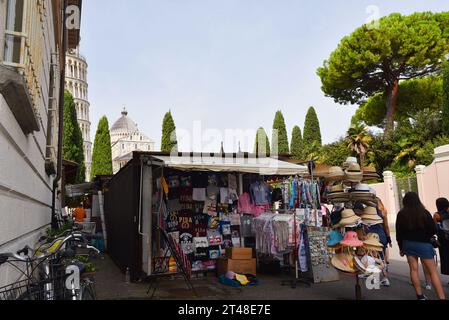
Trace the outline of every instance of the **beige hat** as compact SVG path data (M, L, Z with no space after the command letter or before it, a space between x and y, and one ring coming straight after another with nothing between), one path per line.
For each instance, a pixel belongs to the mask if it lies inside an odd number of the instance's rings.
M374 248L379 248L382 250L383 246L384 247L380 241L380 238L378 234L374 233L369 233L366 238L363 242L364 242L365 247L368 246Z
M361 218L362 218L363 221L369 223L379 222L383 222L383 221L382 217L379 216L377 212L377 209L373 207L367 207L364 209L364 213Z
M344 180L345 178L345 174L342 168L340 167L335 166L330 168L329 169L327 176L326 174L326 179L329 181L333 181Z
M362 181L363 179L363 174L360 170L358 171L352 171L346 170L345 173L346 177L345 180L354 183L358 183ZM353 164L350 166L358 166L359 168L361 167L357 164Z
M361 221L361 218L357 216L353 210L349 209L345 209L342 213L342 218L338 224L336 226L337 228L344 227L357 224Z
M358 272L354 263L354 256L348 253L341 253L336 255L332 258L331 263L335 268L343 272L354 273Z
M337 184L339 185L332 186L330 191L328 194L328 198L331 202L336 203L342 203L350 201L350 198L348 193L344 192L344 188L342 184Z

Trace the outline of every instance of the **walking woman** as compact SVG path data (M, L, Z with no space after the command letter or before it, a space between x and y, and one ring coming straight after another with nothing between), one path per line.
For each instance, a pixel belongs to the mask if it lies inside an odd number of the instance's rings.
M449 231L447 228L447 220L449 220L449 200L445 198L441 198L436 201L436 204L438 211L434 216L434 220L438 226L438 239L441 245L439 249L440 253L441 267L441 274L445 275L449 275Z
M420 259L430 274L432 283L439 299L445 300L445 295L435 260L436 252L432 244L432 238L436 235L437 231L436 225L431 215L425 208L421 202L418 195L414 191L406 194L403 201L404 208L398 214L396 225L396 232L398 244L401 252L401 256L406 256L410 269L410 276L416 292L418 300L427 300L427 297L423 295L422 289L419 277L419 263L418 259Z

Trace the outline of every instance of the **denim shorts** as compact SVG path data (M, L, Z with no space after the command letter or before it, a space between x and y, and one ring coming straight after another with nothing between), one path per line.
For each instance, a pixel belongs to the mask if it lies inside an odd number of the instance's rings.
M432 244L430 243L419 242L403 240L403 253L407 256L416 257L420 258L424 260L430 260L435 258L436 254L436 252Z

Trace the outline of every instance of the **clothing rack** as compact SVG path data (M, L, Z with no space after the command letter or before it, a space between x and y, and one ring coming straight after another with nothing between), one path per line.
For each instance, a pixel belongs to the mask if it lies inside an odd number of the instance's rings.
M307 279L303 277L300 277L304 274L299 270L299 257L298 250L299 252L298 235L299 233L297 229L297 219L296 210L294 210L294 215L293 213L294 219L294 254L295 272L295 276L293 279L287 280L283 280L281 283L282 287L288 284L293 288L291 289L296 289L298 285L299 284L303 284L307 286L309 289L311 286L311 282ZM310 265L310 259L308 259L309 263Z

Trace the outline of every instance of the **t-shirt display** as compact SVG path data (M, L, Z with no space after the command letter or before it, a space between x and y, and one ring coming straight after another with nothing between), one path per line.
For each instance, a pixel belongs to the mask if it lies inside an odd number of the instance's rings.
M285 207L285 211L295 212L299 219L307 221L307 226L319 226L322 222L322 212L318 209L311 209L318 196L312 192L316 186L312 183L307 183L298 178L290 178L274 184L259 177L248 180L242 180L244 186L239 186L239 180L237 174L196 172L184 172L168 170L164 180L168 183L168 197L155 197L157 203L158 199L163 199L163 204L155 208L161 208L159 217L164 220L159 222L161 227L168 233L172 234L190 261L195 270L208 270L216 267L216 262L227 249L251 246L251 239L255 239L257 248L262 241L264 250L257 252L261 254L274 252L291 254L292 242L291 238L292 230L292 224L287 220L283 223L271 223L255 228L255 220L267 214L284 216L284 212L278 213ZM300 237L298 245L299 265L304 272L308 265L304 263L305 253L309 252L308 242ZM323 262L314 255L314 259L306 261L312 265ZM316 244L315 238L320 238L315 234L311 234L311 242ZM321 252L323 248L314 244L313 250ZM162 193L162 184L157 192ZM261 231L265 236L260 236Z

